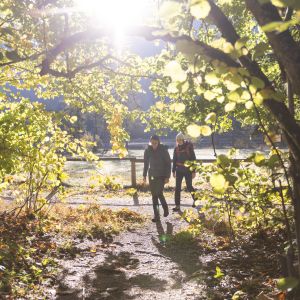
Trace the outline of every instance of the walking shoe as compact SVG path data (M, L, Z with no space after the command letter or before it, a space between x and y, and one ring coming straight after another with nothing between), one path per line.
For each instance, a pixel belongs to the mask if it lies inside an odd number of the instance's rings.
M159 219L154 217L154 219L153 217L151 221L154 222L160 221L159 220Z
M172 210L174 211L172 212L176 212L180 211L180 207L178 206L174 207Z
M192 205L193 209L194 208L196 207L195 202L195 200Z
M167 217L169 214L169 210L167 209L165 210L164 211L164 217Z

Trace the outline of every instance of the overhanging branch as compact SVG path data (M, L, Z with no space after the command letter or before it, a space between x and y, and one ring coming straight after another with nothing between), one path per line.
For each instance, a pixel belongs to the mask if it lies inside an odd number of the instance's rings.
M158 39L170 42L176 43L177 41L184 40L191 42L198 46L200 54L202 54L214 60L218 60L222 62L231 67L240 67L240 64L233 59L227 54L202 42L193 40L192 38L186 35L182 36L173 36L171 33L158 36L153 35L154 32L158 32L159 28L147 27L141 27L133 30L127 33L130 36L139 36L147 39L148 40L154 40ZM48 51L46 57L43 61L41 65L41 69L40 74L44 75L52 72L54 76L57 71L51 71L51 65L54 61L58 55L64 51L73 47L77 44L84 41L92 41L112 34L110 30L100 29L90 29L83 32L76 33L64 39L55 47Z

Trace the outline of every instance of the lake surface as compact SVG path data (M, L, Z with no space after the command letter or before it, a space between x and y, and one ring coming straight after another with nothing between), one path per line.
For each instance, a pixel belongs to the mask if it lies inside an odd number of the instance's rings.
M121 182L124 184L130 184L131 180L131 168L130 161L104 161L101 168L97 168L95 163L81 162L78 161L74 162L67 161L66 166L66 171L70 177L71 184L87 185L89 180L87 179L95 172L102 175L116 176L116 180ZM214 159L213 149L195 149L195 152L197 159ZM236 154L235 158L245 158L256 150L250 149L239 149ZM143 163L137 163L136 165L137 181L141 181L142 177L143 169ZM140 158L143 158L144 150L129 150L129 156ZM217 154L227 154L230 149L216 149ZM173 149L169 149L170 155L172 159L173 153ZM269 153L265 150L260 152ZM109 152L108 154L104 156L110 156Z

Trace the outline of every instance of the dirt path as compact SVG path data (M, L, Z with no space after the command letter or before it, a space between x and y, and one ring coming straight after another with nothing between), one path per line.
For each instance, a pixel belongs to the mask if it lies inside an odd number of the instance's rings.
M81 253L73 259L62 259L60 263L63 270L59 277L58 286L49 291L49 297L53 299L150 299L207 299L204 292L205 288L200 282L193 279L195 272L202 272L198 248L189 244L188 246L184 243L174 246L166 245L165 240L187 224L179 218L178 214L171 214L156 224L148 221L143 228L124 233L114 238L110 244L105 245L99 240L78 242L77 246ZM140 199L129 197L123 197L119 199L100 199L103 205L116 208L125 206L141 213L152 214L151 200L147 197L140 197ZM188 194L183 199L183 206L190 206L191 200Z

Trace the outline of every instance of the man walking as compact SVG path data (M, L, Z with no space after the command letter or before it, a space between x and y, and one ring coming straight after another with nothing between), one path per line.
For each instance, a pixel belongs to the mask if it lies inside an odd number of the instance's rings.
M165 217L169 215L168 205L163 194L164 185L169 182L171 171L171 161L170 156L166 147L160 143L160 138L156 135L151 136L149 145L144 153L144 163L143 180L145 184L148 171L149 169L149 184L152 196L153 203L154 217L152 220L154 222L158 221L160 217L158 208L159 204L159 199L163 208Z

